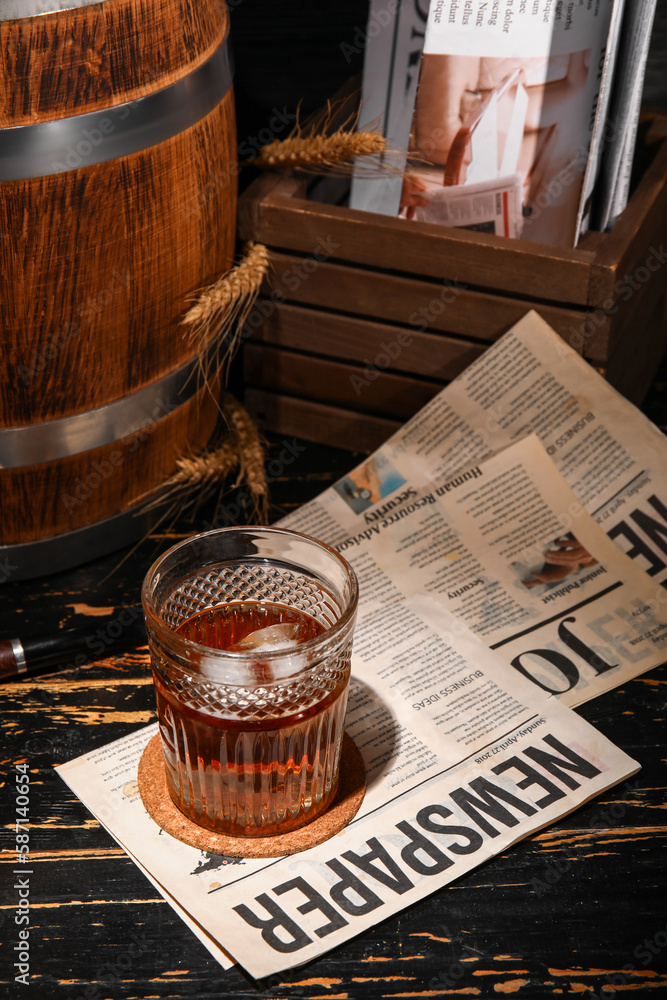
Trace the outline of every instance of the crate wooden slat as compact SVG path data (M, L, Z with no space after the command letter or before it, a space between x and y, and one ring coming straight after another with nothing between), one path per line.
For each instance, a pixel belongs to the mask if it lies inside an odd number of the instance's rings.
M245 393L245 405L261 424L287 436L295 436L319 443L330 444L337 442L337 446L367 453L374 451L400 428L402 422L367 414L363 414L337 407L248 387Z
M584 249L569 250L450 228L428 223L401 220L342 207L309 202L302 181L277 176L260 180L261 187L251 188L240 205L239 234L243 239L253 239L271 246L311 253L322 238L338 244L336 256L354 263L450 280L507 292L585 305L589 300L590 267L595 254Z
M591 266L592 273L589 304L600 308L608 298L617 298L615 284L644 265L653 248L659 249L667 234L667 141L663 138L658 151L635 190L626 209L621 215L610 232L602 234L592 233L586 235L580 244L594 248L594 259Z
M270 286L264 287L267 293L271 289L290 301L395 322L413 330L424 324L432 329L490 342L498 338L535 306L546 320L563 336L580 325L581 311L546 303L532 303L524 299L409 277L299 256L272 249ZM599 332L606 332L607 324Z
M246 349L252 344L263 344L288 348L304 352L314 352L332 358L339 358L377 368L386 367L398 367L403 371L444 381L453 379L485 350L487 346L429 331L422 332L347 316L342 317L332 312L287 304L279 304L272 308L252 337ZM386 365L386 359L390 353L397 355L390 359L394 364Z
M667 296L662 294L652 310L641 305L624 330L608 360L600 367L607 380L627 397L639 402L653 379L665 354L667 346ZM634 391L636 386L645 387L640 395Z
M257 344L248 344L244 353L244 376L246 384L272 390L278 389L289 395L308 397L326 403L345 406L363 412L375 413L391 418L406 420L440 391L445 383L417 379L384 371L373 372L371 379L358 366L338 361L303 355Z

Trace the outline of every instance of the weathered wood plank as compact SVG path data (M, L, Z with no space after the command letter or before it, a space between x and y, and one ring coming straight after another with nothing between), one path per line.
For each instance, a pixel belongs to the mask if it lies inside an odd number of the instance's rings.
M437 394L443 387L442 383L416 379L408 376L321 358L254 344L247 344L244 350L244 375L247 386L311 400L315 403L354 408L362 412L404 421L411 417Z
M586 306L589 300L589 269L594 255L586 250L571 250L523 241L508 241L500 237L430 224L404 220L313 202L294 196L294 189L277 177L272 190L265 183L258 191L251 186L240 201L258 200L252 211L254 227L244 227L249 214L241 212L240 237L260 241L271 246L311 253L324 239L335 245L335 257L355 263L471 284L477 286Z
M469 288L467 284L449 285L443 276L438 283L411 276L357 267L313 256L315 244L309 248L310 256L301 257L276 249L271 251L271 271L264 291L276 293L284 300L355 315L368 320L386 320L416 331L429 329L489 343L497 339L534 307L561 337L569 340L586 318L588 312L563 306ZM608 324L608 318L602 317L601 326Z
M330 311L325 311L287 303L279 304L267 314L261 325L253 333L247 344L257 343L289 348L380 367L389 367L439 380L451 380L482 354L486 346L464 338L456 338L435 332L424 332L408 326L397 326Z
M245 404L250 413L257 419L262 427L271 430L279 429L282 434L303 437L310 441L334 446L346 441L352 449L366 453L372 452L400 428L401 422L331 406L248 387L245 393Z

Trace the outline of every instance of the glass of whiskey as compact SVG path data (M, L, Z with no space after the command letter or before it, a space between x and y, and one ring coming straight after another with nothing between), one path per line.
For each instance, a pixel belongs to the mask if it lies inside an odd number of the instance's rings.
M359 587L353 569L334 549L308 536L281 528L235 527L206 532L177 544L156 560L143 581L142 598L151 655L159 727L169 792L174 803L194 824L233 837L269 836L288 832L324 813L336 794L350 671L351 650Z

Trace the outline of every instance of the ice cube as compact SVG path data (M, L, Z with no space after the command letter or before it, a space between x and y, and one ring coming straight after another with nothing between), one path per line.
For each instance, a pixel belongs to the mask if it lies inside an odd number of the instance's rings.
M306 639L306 627L300 623L283 623L258 629L248 634L242 639L228 647L228 651L238 652L249 651L268 651L293 649Z

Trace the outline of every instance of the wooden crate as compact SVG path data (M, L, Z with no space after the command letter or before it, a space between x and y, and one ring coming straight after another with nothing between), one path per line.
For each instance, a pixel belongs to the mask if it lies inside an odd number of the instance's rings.
M536 309L551 326L628 398L640 403L667 348L667 259L663 242L667 234L667 118L653 115L645 125L645 154L648 165L626 209L610 233L587 233L574 250L366 213L312 199L305 179L275 175L263 175L240 197L239 234L243 240L256 240L270 247L272 271L244 339L243 360L246 404L261 424L282 433L366 451L375 448L530 309Z

